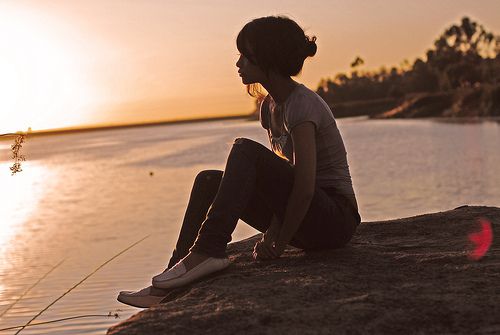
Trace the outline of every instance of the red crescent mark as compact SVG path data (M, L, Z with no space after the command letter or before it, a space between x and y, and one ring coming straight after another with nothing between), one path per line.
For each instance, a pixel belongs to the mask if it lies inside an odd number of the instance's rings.
M490 221L484 218L479 218L478 221L480 227L480 231L468 234L468 238L474 245L474 249L469 253L468 258L472 260L478 260L486 254L490 247L493 239L493 235Z

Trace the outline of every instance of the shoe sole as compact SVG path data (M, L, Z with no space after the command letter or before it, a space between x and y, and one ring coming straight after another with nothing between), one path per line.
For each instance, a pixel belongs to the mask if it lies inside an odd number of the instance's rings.
M160 304L161 302L165 297L161 297L161 301L160 299L158 302L146 305L137 304L127 300L125 297L125 299L119 295L118 294L117 301L118 301L124 304L139 308L147 308Z

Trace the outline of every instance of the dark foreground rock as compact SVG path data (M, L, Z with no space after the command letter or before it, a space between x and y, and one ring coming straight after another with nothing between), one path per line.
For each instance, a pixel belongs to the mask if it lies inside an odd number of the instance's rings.
M497 236L500 223L500 207L468 206L448 211L394 220L363 223L349 246L341 249L319 252L306 252L289 248L281 259L270 262L254 262L251 257L251 251L258 236L229 245L229 253L234 264L221 273L189 287L172 291L162 305L142 311L108 330L109 334L282 334L500 334L500 250ZM471 248L468 241L468 234L479 229L476 222L481 216L492 222L494 238L489 252L477 262L467 257Z

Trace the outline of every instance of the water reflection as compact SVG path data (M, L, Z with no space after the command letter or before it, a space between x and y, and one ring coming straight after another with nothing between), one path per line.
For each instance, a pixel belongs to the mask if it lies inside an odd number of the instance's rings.
M2 191L0 195L0 272L5 271L4 267L8 264L8 251L11 240L17 234L22 232L22 227L28 219L36 210L44 191L43 183L45 183L52 178L51 172L45 167L39 164L31 162L24 162L22 172L12 176L9 169L10 163L0 163L0 183Z
M444 117L436 117L432 118L425 119L440 123L457 124L476 124L483 123L487 122L500 124L500 117L458 117L454 118Z
M175 244L194 178L201 169L222 169L234 137L248 137L267 144L267 138L259 123L231 122L211 122L91 132L31 138L25 148L28 161L23 166L23 172L12 177L8 168L10 161L0 162L0 186L3 190L0 203L0 281L5 287L0 287L0 314L30 287L35 287L0 319L0 323L6 326L24 323L44 307L111 257L145 235L152 234L150 238L107 265L45 312L43 318L50 319L86 314L106 314L119 308L123 320L136 311L115 301L117 290L142 288L150 283L150 278L163 269ZM465 204L498 205L500 197L498 172L500 133L496 123L468 124L448 124L419 120L368 120L358 118L337 120L345 142L363 222L402 217L450 209ZM117 320L97 318L23 330L23 334L101 334ZM238 226L232 240L237 240L254 234L243 224ZM64 263L38 284L40 278L64 258ZM8 157L8 147L0 145L0 157Z

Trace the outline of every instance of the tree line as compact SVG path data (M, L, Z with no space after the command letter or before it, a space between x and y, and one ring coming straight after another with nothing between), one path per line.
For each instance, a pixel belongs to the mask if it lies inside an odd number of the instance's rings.
M433 46L425 52L425 58L418 58L411 64L406 60L398 67L387 68L383 67L375 71L361 71L364 61L361 57L357 57L351 64L351 74L341 73L337 74L333 79L321 79L317 92L327 103L331 104L382 99L399 99L415 93L451 92L465 88L484 86L486 94L490 94L492 99L500 100L500 36L488 31L480 24L467 17L463 17L460 23L448 27L435 41Z

